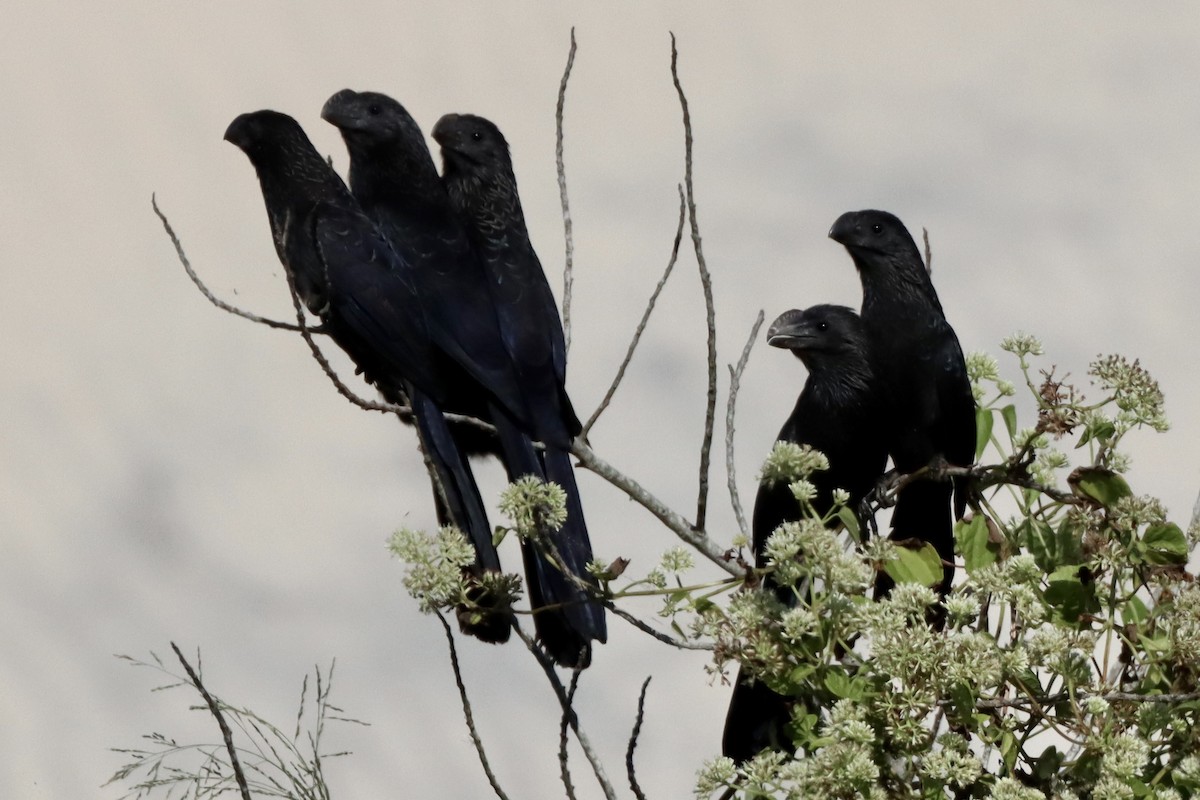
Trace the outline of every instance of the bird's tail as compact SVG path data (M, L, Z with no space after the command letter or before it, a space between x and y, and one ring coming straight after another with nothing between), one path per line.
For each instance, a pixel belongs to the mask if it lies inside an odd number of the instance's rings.
M908 485L900 492L892 518L892 538L896 540L915 539L933 544L943 562L943 579L939 587L939 592L943 598L949 592L953 577L954 544L951 514L952 484L947 481L917 480ZM892 589L893 581L885 574L881 572L876 584L876 599L883 597Z
M564 575L542 548L524 539L521 544L534 623L538 637L554 661L562 667L583 668L590 664L592 640L606 641L606 629L603 610L574 579L592 583L585 570L592 554L568 452L549 448L543 460L527 435L517 429L502 414L496 413L494 417L504 451L504 460L510 482L527 475L560 484L567 495L567 520L559 531L547 531L549 539L568 573Z
M790 701L768 687L761 681L751 682L743 678L740 671L732 694L726 718L722 742L722 754L740 764L769 748L791 752L793 748L785 730L790 718Z
M472 573L477 579L485 572L499 572L501 567L485 508L471 469L464 453L459 447L440 409L423 393L409 387L408 394L422 443L435 470L442 492L435 485L434 492L440 525L452 524L462 530L474 547L476 558ZM505 601L493 597L480 586L471 598L477 607L459 609L459 624L463 632L490 643L507 642L512 626L512 612Z

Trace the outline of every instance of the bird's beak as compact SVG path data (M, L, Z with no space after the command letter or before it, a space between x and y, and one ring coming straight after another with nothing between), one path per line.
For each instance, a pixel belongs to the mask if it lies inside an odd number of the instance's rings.
M767 343L771 346L786 349L801 349L813 339L813 332L811 328L803 318L803 312L799 310L789 310L781 315L769 326L767 334Z
M460 115L451 113L442 116L434 126L431 133L433 139L439 143L442 147L453 146L453 127L460 119Z
M847 212L839 217L834 223L828 233L829 238L845 246L849 246L856 237L858 230L855 213L853 212Z
M354 107L353 101L359 96L355 91L348 89L343 89L330 97L324 105L321 111L321 118L339 128L354 128L359 119L359 115Z
M249 114L241 114L232 121L224 132L223 139L231 143L242 149L246 143L246 138L243 134L247 119Z

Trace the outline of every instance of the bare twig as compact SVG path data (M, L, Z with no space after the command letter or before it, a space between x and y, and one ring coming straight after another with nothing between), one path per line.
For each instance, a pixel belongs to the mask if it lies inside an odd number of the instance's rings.
M749 539L751 535L737 489L734 450L735 420L736 401L742 375L764 319L764 312L760 310L736 367L729 365L730 385L726 414L726 429L725 442L727 477L732 507L740 530L743 536Z
M920 480L946 480L957 477L969 478L973 489L981 491L994 485L1008 485L1035 490L1061 503L1075 506L1086 505L1087 501L1078 496L1041 483L1015 468L1021 466L1011 459L1001 464L961 467L945 464L925 466L911 473L901 474L893 471L884 475L874 493L875 504L881 509L894 506L899 493L912 482Z
M922 230L923 234L925 261L926 272L931 275L932 273L932 254L929 236L928 229L923 227Z
M1152 703L1182 703L1200 700L1200 692L1168 694L1144 694L1114 691L1106 693L1061 693L1039 698L1025 696L1010 698L980 698L975 701L975 707L981 709L991 709L1045 707L1070 699L1080 702L1095 697L1111 702ZM950 705L952 700L940 701L939 706Z
M542 668L564 712L580 746L589 762L607 800L616 800L616 794L604 771L603 767L588 738L579 724L564 687L557 674L552 660L519 625L514 625L513 629Z
M703 253L694 197L693 174L693 138L688 103L678 75L677 65L678 55L675 36L671 33L671 70L673 82L678 95L682 112L685 137L685 186L691 237L699 271L706 306L708 387L706 406L705 427L701 450L699 470L699 484L696 519L696 528L701 529L705 527L712 441L714 429L717 392L717 365L715 309L711 279Z
M715 645L711 643L691 642L673 637L656 630L648 624L626 611L618 607L610 601L605 601L604 605L609 611L628 622L636 628L662 642L678 649L710 651L715 650Z
M571 320L570 313L573 289L573 226L569 207L567 185L565 173L563 123L566 92L576 52L575 30L572 26L570 34L570 46L568 58L560 83L556 111L556 165L564 227L565 250L564 287L562 311L565 348L569 352L571 341Z
M262 317L231 305L217 297L200 278L191 265L181 243L165 215L157 206L156 197L152 193L152 209L160 220L175 249L177 256L188 276L206 298L219 309L259 324L278 329L297 331L308 329L318 333L325 333L319 328L311 329Z
M639 694L636 717L629 741L626 754L626 767L631 789L638 800L647 800L637 780L634 763L634 756L637 742L644 719L645 704L646 694L651 678L649 675L642 684Z
M506 794L501 788L488 760L481 737L479 735L474 722L472 709L462 677L452 630L440 611L435 609L435 613L444 630L446 636L452 669L462 705L465 719L471 739L488 780L496 796L502 800L509 800Z
M684 518L661 502L637 482L617 470L598 456L588 445L578 439L572 445L571 452L580 462L583 467L603 478L621 490L644 507L680 538L731 575L741 578L745 576L745 570L711 541L703 531L694 527Z
M582 428L581 436L586 440L588 433L603 412L608 406L623 377L643 334L656 303L677 261L685 218L685 200L682 186L678 186L680 201L679 218L671 252L666 268L651 295L623 359L612 382L600 403Z
M204 699L210 711L215 718L222 734L226 750L229 756L232 769L243 800L252 800L248 785L232 739L232 732L220 708L218 701L207 691L198 675L186 659L177 645L172 641L170 645L186 672L192 684Z
M559 750L560 772L568 800L576 800L575 792L569 769L568 750L568 734L570 715L569 710L564 710L561 720L560 729ZM575 669L572 673L567 692L567 709L573 708L574 697L582 670Z

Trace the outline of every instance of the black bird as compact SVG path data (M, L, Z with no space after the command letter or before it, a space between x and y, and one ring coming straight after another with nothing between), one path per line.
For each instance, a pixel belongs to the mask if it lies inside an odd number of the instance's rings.
M340 178L318 153L296 120L282 113L266 110L239 115L228 128L224 137L247 154L259 177L277 253L309 311L318 315L334 342L347 352L365 377L392 403L411 403L418 432L438 475L448 506L438 509L469 536L477 552L476 573L501 569L485 510L464 454L458 450L441 410L448 388L435 370L434 348L425 318L420 309L410 266L398 256L372 220L363 213ZM485 641L506 641L512 617L503 610L482 619L462 616L463 629Z
M494 285L437 171L418 125L399 103L383 94L343 90L327 100L321 116L340 129L350 155L349 181L352 192L365 211L377 221L401 257L413 264L420 302L435 341L458 370L449 408L485 418L496 426L504 463L511 481L530 474L544 480L565 481L557 457L542 457L533 444L540 440L551 452L566 453L579 427L561 385L531 372L512 355L523 348L513 346L526 329L509 325L503 288ZM539 639L559 665L584 668L590 661L592 640L606 640L604 611L572 577L592 583L584 568L592 554L574 486L563 486L574 499L568 505L568 521L559 532L548 532L570 575L564 575L538 549L523 541L528 587Z
M833 507L833 490L840 488L849 493L848 507L857 511L880 477L887 459L886 444L883 436L880 397L861 320L852 309L834 305L817 305L805 310L791 310L778 317L768 329L767 340L771 346L789 349L803 362L809 374L793 410L779 432L776 440L808 445L826 454L830 469L813 473L808 479L817 490L812 503L814 511L823 516ZM767 748L790 748L784 731L794 700L780 696L761 682L743 681L740 676L732 694L723 737L723 754L741 763ZM757 567L766 567L764 548L768 537L783 523L801 519L801 508L786 484L762 482L758 488L751 526ZM776 587L768 576L765 582L787 606L795 603L795 591L788 587Z
M862 320L871 346L875 366L887 403L888 449L897 472L908 474L930 465L970 466L975 458L975 404L960 344L947 320L913 238L898 218L884 211L866 210L843 214L835 222L828 235L847 249L858 271L863 288ZM943 596L949 591L953 577L954 541L951 515L952 493L954 518L961 518L966 506L966 482L958 478L953 481L917 480L900 492L892 519L892 537L898 540L916 539L932 543L943 560L944 570L940 591ZM881 573L876 596L889 591L893 582Z

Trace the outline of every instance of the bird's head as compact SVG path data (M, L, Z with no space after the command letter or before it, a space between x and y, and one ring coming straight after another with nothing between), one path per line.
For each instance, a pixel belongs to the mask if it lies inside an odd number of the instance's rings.
M846 247L852 254L874 252L886 254L896 252L905 247L913 246L912 238L903 224L896 216L885 211L873 210L846 212L835 221L828 234L830 238Z
M440 146L444 163L448 167L452 165L467 168L510 163L508 144L498 127L485 118L469 114L446 114L433 127L432 136Z
M866 354L866 340L860 317L851 309L844 306L821 304L802 310L790 310L783 313L770 324L767 334L767 341L769 345L790 350L810 367L824 358L840 358L850 354Z
M327 100L321 111L321 117L339 129L348 144L360 143L368 145L398 141L415 133L420 138L419 129L411 116L400 103L384 94L373 92L356 92L347 88L336 93Z
M293 117L270 109L241 114L230 123L222 137L244 151L254 162L269 149L282 146L291 141L306 138L298 122Z

